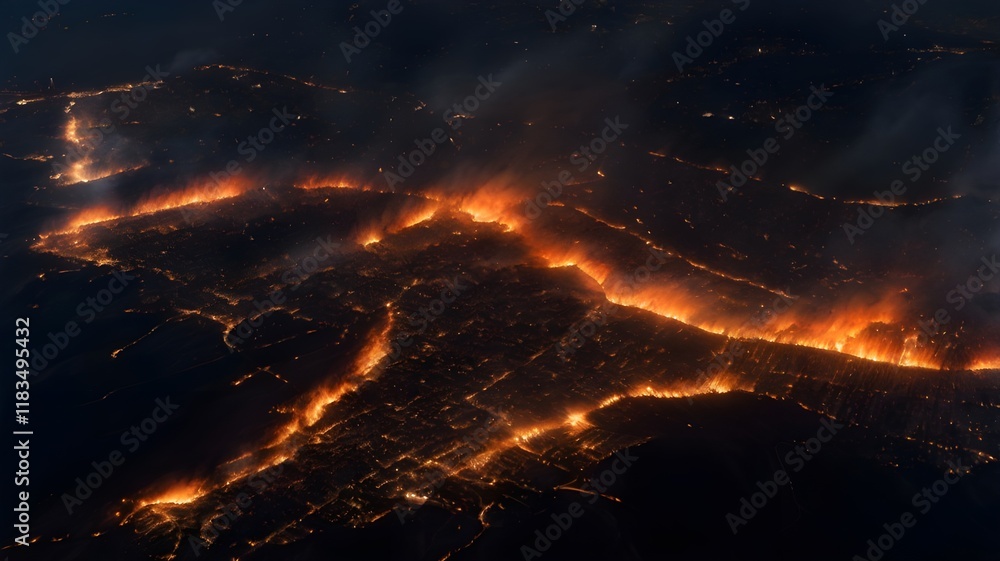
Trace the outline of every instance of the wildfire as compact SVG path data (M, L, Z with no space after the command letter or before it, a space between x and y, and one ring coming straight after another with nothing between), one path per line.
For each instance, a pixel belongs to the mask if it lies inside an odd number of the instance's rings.
M535 255L555 267L574 266L602 287L608 300L616 304L643 309L711 333L833 351L873 361L914 367L941 368L941 360L931 348L919 346L906 305L893 293L854 302L816 303L797 303L788 311L774 314L766 323L756 324L737 306L726 307L726 294L718 295L715 286L689 276L653 276L644 280L630 279L627 272L614 265L616 257L610 250L582 240L566 240L541 230L541 224L528 221L519 205L526 197L511 178L503 176L489 180L470 193L442 187L421 196L407 195L401 204L390 205L380 216L358 225L352 238L366 247L381 241L388 236L432 219L439 211L450 208L467 214L476 222L496 223L523 236ZM118 209L105 205L79 211L56 233L65 234L95 224L240 196L250 189L250 180L234 177L220 184L208 180L179 190L155 194L128 209ZM307 177L294 182L295 187L308 190L325 188L371 190L345 174ZM719 281L737 283L785 297L789 295L742 278L734 277L666 251L662 252L681 261ZM1000 367L1000 357L977 357L969 368L983 370ZM67 139L80 141L80 124L73 118L67 128ZM342 388L326 389L333 401L340 397ZM618 225L607 225L621 232Z
M251 181L238 177L230 177L225 182L205 181L178 191L154 195L150 197L135 207L128 216L144 215L195 204L209 203L239 196L251 189Z
M84 146L84 137L81 136L80 131L80 123L75 117L71 117L67 123L64 135L65 140L74 145L79 146Z
M568 415L566 420L566 424L574 429L579 429L587 426L590 424L587 420L587 412L573 412Z
M63 138L70 147L74 157L69 159L76 160L66 165L57 162L57 169L62 169L50 178L61 181L61 185L68 185L95 181L123 173L140 169L148 164L144 161L127 165L118 165L98 161L93 157L93 153L103 137L87 134L91 128L83 125L75 116L71 116L64 129Z
M651 397L665 399L689 397L713 393L727 393L731 391L753 391L753 386L740 382L735 377L722 373L703 381L676 382L667 387L655 388L650 384L638 386L626 394L615 394L607 397L589 409L576 409L567 413L565 417L543 420L535 424L514 429L509 437L493 444L469 461L467 466L479 470L498 455L512 448L526 448L532 441L550 434L557 434L561 431L577 433L592 425L587 418L592 413L612 405L626 398Z
M993 355L975 360L970 366L970 370L979 371L1000 371L1000 356Z
M333 388L320 390L317 394L307 405L301 415L300 421L289 426L286 430L291 434L298 431L302 428L312 426L321 419L324 412L329 405L339 400L345 394L357 387L349 382L345 382Z
M346 174L318 175L314 174L298 180L294 181L293 186L300 189L307 190L311 190L325 188L371 190L362 186L360 182Z
M92 181L97 181L105 178L140 169L146 166L145 162L129 166L113 167L115 166L95 167L88 157L71 165L66 174L60 173L52 176L52 179L58 180L63 178L65 174L66 179L63 185L70 185L80 183L88 183Z
M523 224L525 214L518 208L525 195L523 189L518 188L515 180L508 176L498 176L479 183L477 188L470 193L467 187L458 192L459 186L436 190L430 197L450 204L459 211L470 215L475 222L496 223L508 231L518 231Z
M219 484L213 485L206 481L190 481L177 484L148 498L137 501L135 512L147 506L164 505L185 505L197 501L209 493L284 462L291 458L304 442L300 437L321 419L327 407L366 382L377 377L380 371L377 367L388 354L388 337L392 326L390 321L386 327L371 338L356 360L352 371L346 379L335 385L321 388L312 394L293 410L293 420L279 430L277 438L257 451L245 454L220 466L224 474L219 480Z
M72 216L60 230L40 235L43 239L51 235L58 235L76 232L85 226L164 211L190 205L217 201L238 196L249 190L251 183L247 180L236 177L232 177L221 183L207 181L187 187L179 191L161 193L152 195L131 208L117 211L107 206L101 206L83 210Z
M923 201L910 202L898 201L887 201L876 199L856 199L844 200L829 196L823 196L813 193L798 185L789 185L788 188L792 191L804 194L820 200L840 202L846 204L891 208L906 207L916 207L939 203L944 201L961 199L964 195L955 195L944 197L940 197Z
M204 482L198 481L190 481L176 484L150 498L139 501L138 506L140 508L150 505L165 504L188 504L194 502L207 493L203 488Z
M677 382L666 388L655 388L651 385L644 385L636 387L626 394L618 394L608 397L599 404L598 409L607 407L623 399L629 398L652 397L663 399L671 399L692 397L702 395L716 393L720 394L735 391L753 391L753 385L742 383L735 377L725 373L721 373L704 381Z
M387 236L401 231L431 219L440 209L441 205L438 201L430 199L409 199L400 207L388 209L377 219L365 223L356 228L353 238L360 244L366 246L379 242Z
M373 335L358 356L350 373L345 379L331 386L322 387L315 391L300 405L294 408L294 419L278 431L278 436L267 448L287 447L289 439L315 425L322 417L327 407L340 400L342 396L357 389L364 383L377 377L382 372L378 367L389 352L388 339L393 325L390 320L381 331Z
M69 222L67 226L69 231L73 231L89 225L118 219L123 216L115 212L111 209L107 207L97 207L82 211L73 217Z
M824 313L809 304L780 313L775 311L767 322L755 324L748 313L744 316L721 310L717 298L705 298L706 289L685 280L667 279L632 280L580 244L562 248L548 247L539 249L539 255L554 267L573 266L591 278L604 289L606 297L611 303L642 309L692 326L707 332L734 337L756 339L838 352L869 360L914 367L940 368L940 361L934 357L932 349L919 346L914 328L905 329L907 315L905 306L892 293L871 301L840 303Z

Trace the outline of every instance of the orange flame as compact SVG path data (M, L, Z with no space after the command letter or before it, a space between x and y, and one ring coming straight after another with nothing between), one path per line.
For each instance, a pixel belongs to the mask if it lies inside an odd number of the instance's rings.
M359 243L366 246L381 241L387 236L409 228L430 219L437 213L441 206L438 201L427 199L411 199L400 209L390 209L384 212L380 218L361 225L355 230L354 239Z
M79 159L68 166L67 171L53 175L52 179L61 180L63 185L91 182L144 167L146 162L127 165L114 165L106 163L99 165L92 156L98 141L94 136L84 134L84 128L76 117L72 116L68 120L64 130L63 139L74 148L79 155Z
M381 372L377 367L390 351L388 337L393 326L390 320L381 331L373 335L359 354L351 372L345 379L331 386L321 387L313 392L304 402L295 408L294 418L278 432L278 437L268 447L285 446L290 438L315 425L322 417L327 407L340 399L344 395L356 389L366 382L378 376Z
M248 191L252 183L246 178L235 176L227 178L224 182L216 182L212 180L207 180L178 191L153 195L132 209L128 216L144 215L195 204L208 203L239 196Z
M208 492L203 490L204 482L198 481L186 481L171 486L150 498L139 501L138 505L140 508L148 505L165 504L188 504L195 501Z
M99 206L83 210L72 216L60 230L41 235L42 239L52 235L65 234L75 232L86 226L120 219L145 215L195 204L208 203L238 196L249 190L251 184L249 180L237 177L230 177L224 182L218 183L210 180L201 182L178 191L153 194L130 209L116 211L107 206Z
M941 368L940 360L934 357L932 349L918 346L915 328L903 328L908 324L905 306L894 293L870 300L837 303L825 314L817 310L816 306L794 304L782 313L774 313L769 321L756 326L748 316L720 310L718 297L707 297L705 288L684 280L652 278L648 280L630 279L583 244L578 243L568 247L536 245L537 254L555 267L572 265L601 285L608 300L613 303L645 310L686 324L708 332L733 337L748 338L834 351L870 360L905 366Z
M313 174L301 179L295 180L292 185L298 189L311 190L325 188L340 188L370 190L361 186L361 182L346 174L333 174L327 175Z

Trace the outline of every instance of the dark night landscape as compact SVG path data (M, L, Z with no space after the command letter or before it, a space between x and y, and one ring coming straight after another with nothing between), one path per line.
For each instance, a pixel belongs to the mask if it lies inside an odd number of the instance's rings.
M1000 544L1000 6L991 0L846 0L509 1L381 0L350 3L215 1L10 0L1 10L5 44L0 47L0 308L9 350L1 409L7 433L4 561L356 561L517 561L996 560Z

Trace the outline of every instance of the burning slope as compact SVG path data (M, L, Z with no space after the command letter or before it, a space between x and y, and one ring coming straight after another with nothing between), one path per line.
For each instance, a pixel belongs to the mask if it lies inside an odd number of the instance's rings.
M108 206L100 206L82 210L74 214L58 229L39 235L43 240L49 237L78 232L86 226L157 213L163 211L192 205L210 203L239 196L248 191L252 185L250 180L239 177L232 177L223 182L206 181L174 191L164 191L152 194L140 202L128 208L118 209Z

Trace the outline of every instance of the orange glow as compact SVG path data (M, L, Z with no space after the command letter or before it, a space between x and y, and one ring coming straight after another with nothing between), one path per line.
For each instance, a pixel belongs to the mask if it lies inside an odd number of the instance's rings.
M787 311L775 314L765 325L754 325L750 320L751 311L737 311L738 306L722 307L719 303L731 301L725 293L719 295L714 287L689 276L630 280L628 273L613 264L618 257L607 249L549 234L539 229L542 224L528 221L520 205L530 194L508 175L498 175L468 192L468 182L457 187L434 189L422 197L409 195L401 204L391 205L378 217L358 225L352 237L356 242L367 247L403 230L432 219L439 211L450 208L467 214L476 222L499 224L507 230L522 235L534 254L554 267L574 266L602 287L610 303L643 309L714 334L834 351L864 359L909 367L940 368L943 360L931 349L918 345L912 314L899 292L890 291L880 297L823 303L797 302ZM106 205L85 209L72 216L59 233L75 232L86 226L201 203L213 202L241 195L249 190L251 181L236 177L219 184L207 180L174 192L155 194L129 209L117 210ZM371 190L345 174L314 175L294 182L297 189L329 188ZM669 252L663 252L721 281L736 283L787 297L783 292L710 268ZM1000 356L976 356L969 368L983 370L1000 367ZM67 139L80 141L79 123L72 118L66 130ZM624 226L608 224L581 209L580 213L621 232ZM339 398L338 387L326 390ZM100 258L98 252L85 254ZM792 190L805 191L794 184Z
M575 429L579 429L588 426L590 424L587 420L587 412L575 412L569 414L566 420L566 424Z
M804 194L820 200L838 201L847 204L861 205L879 207L895 208L900 207L915 207L928 205L950 200L961 199L964 195L955 195L915 202L893 201L884 201L875 199L869 200L862 199L856 200L844 200L829 196L823 196L812 193L800 186L796 185L789 185L789 190Z
M62 172L51 177L60 181L62 185L85 183L98 180L144 167L146 162L123 165L96 161L91 155L102 137L98 135L91 135L87 134L88 127L84 127L76 117L71 116L64 129L63 138L72 148L77 157L75 162L71 164Z
M79 122L75 117L71 117L67 123L64 135L65 140L76 145L83 145L84 138L80 134L80 126Z
M517 230L523 225L524 216L519 206L522 200L527 198L524 188L519 188L515 180L506 176L498 176L487 180L479 185L474 191L468 192L467 185L459 185L464 190L450 189L440 189L430 196L462 212L470 215L475 222L500 224L506 231Z
M375 244L381 241L382 238L374 234L369 234L362 237L360 241L361 245L368 246Z
M753 386L745 383L741 383L737 378L726 373L721 373L711 378L703 381L694 380L689 382L677 382L668 387L655 388L651 385L643 385L635 388L626 394L618 394L608 397L598 405L598 409L607 407L623 399L629 398L652 397L663 399L671 399L691 397L714 393L727 393L733 391L753 391Z
M117 167L111 166L99 167L95 167L89 158L85 158L71 166L66 181L62 184L67 185L78 183L85 183L140 169L146 166L146 162L130 166ZM58 174L52 178L57 179L62 178L63 174Z
M993 370L1000 371L1000 357L994 353L989 356L975 360L968 369L978 371L991 371Z
M298 189L311 190L325 188L341 188L365 190L370 190L364 187L360 187L361 183L355 179L345 174L333 174L331 175L311 175L293 182L293 186Z
M187 187L178 191L153 194L130 209L116 211L106 206L100 206L83 210L72 216L61 230L41 235L42 239L51 235L65 234L75 232L86 226L126 218L150 214L194 204L213 202L238 196L249 190L251 184L249 180L236 177L232 177L222 183L207 181Z
M736 377L722 373L702 382L677 383L670 388L656 389L649 385L635 389L630 393L630 397L645 397L672 398L691 397L713 393L728 393L734 391L753 391L753 386L739 381Z
M384 329L374 335L359 355L352 370L345 380L332 386L323 387L310 394L300 405L295 407L292 421L277 431L277 438L259 450L246 454L227 463L223 466L225 482L213 486L204 481L191 481L178 484L155 494L150 498L138 501L136 511L146 506L163 504L183 505L195 502L214 490L224 487L284 462L291 458L305 442L306 431L315 425L323 416L327 407L342 397L380 374L379 365L389 352L388 336L391 330L391 321Z
M109 208L105 207L97 207L82 211L73 217L68 224L69 231L77 230L85 226L118 219L123 217L123 215L116 213Z
M644 286L623 295L609 295L609 300L621 304L645 309L666 317L675 319L709 332L735 337L760 339L766 341L834 351L870 360L900 365L930 368L940 368L939 362L933 359L931 349L920 349L916 344L915 327L908 332L897 326L906 325L905 309L890 297L881 299L874 303L838 303L826 315L795 307L783 313L775 313L772 320L761 326L756 326L746 318L726 317L718 313L714 300L705 300L702 295L682 285L668 286Z
M940 360L933 356L933 349L918 346L915 328L891 327L909 325L906 305L894 293L872 300L840 302L820 314L814 306L794 304L786 312L773 314L771 320L759 326L753 324L749 313L742 315L720 311L717 297L706 298L706 291L703 287L680 280L654 278L646 281L630 280L582 244L536 247L537 253L554 267L574 266L602 286L609 301L616 304L642 309L695 327L708 332L731 337L748 338L834 351L870 360L900 365L935 369L941 366ZM717 274L734 282L743 281Z
M140 508L145 506L159 504L190 504L203 496L208 492L202 490L204 482L191 481L179 483L170 487L164 491L148 499L142 500L137 504Z
M327 406L337 401L345 394L356 387L347 381L335 387L327 389L321 389L318 393L308 404L302 412L301 417L302 423L295 423L293 433L302 427L300 426L311 426L320 420Z
M359 354L351 371L343 380L329 386L321 387L314 391L301 403L294 408L293 419L278 431L278 437L266 447L287 449L290 445L293 450L284 452L291 455L299 444L290 441L290 439L312 427L322 418L328 406L338 401L346 394L355 390L364 383L377 377L382 372L377 367L390 352L388 337L392 328L391 320L381 331L372 335L365 347Z
M491 445L468 462L468 466L474 469L480 469L499 454L514 447L527 448L536 439L558 431L567 431L575 434L591 425L587 419L589 414L627 398L652 397L664 399L689 397L713 393L725 393L738 390L753 391L753 386L739 382L736 378L725 373L701 382L697 380L674 383L667 387L654 388L651 384L642 385L625 394L615 394L604 399L590 409L574 410L562 418L541 421L535 424L514 429L510 437Z
M250 190L251 182L247 179L235 176L223 182L217 182L209 180L190 186L178 191L153 195L132 209L128 216L144 215L195 204L208 203L238 196Z
M512 440L516 443L520 443L527 442L543 434L547 431L558 427L560 424L550 424L548 425L531 427L526 429L519 430L514 436Z
M503 226L508 230L514 230L519 223L519 218L510 211L510 205L501 198L492 196L484 191L479 191L474 195L463 198L459 206L462 212L468 213L476 222L497 223Z
M387 236L409 228L430 219L437 213L441 206L438 201L425 199L410 199L400 208L388 209L377 219L358 226L353 237L357 243L366 246L382 241Z
M401 229L405 229L429 220L436 214L440 206L436 202L433 204L427 204L424 208L416 210L410 213L401 220Z
M807 195L814 198L821 200L827 200L827 198L823 196L812 193L800 186L796 185L789 185L788 187L791 191Z

